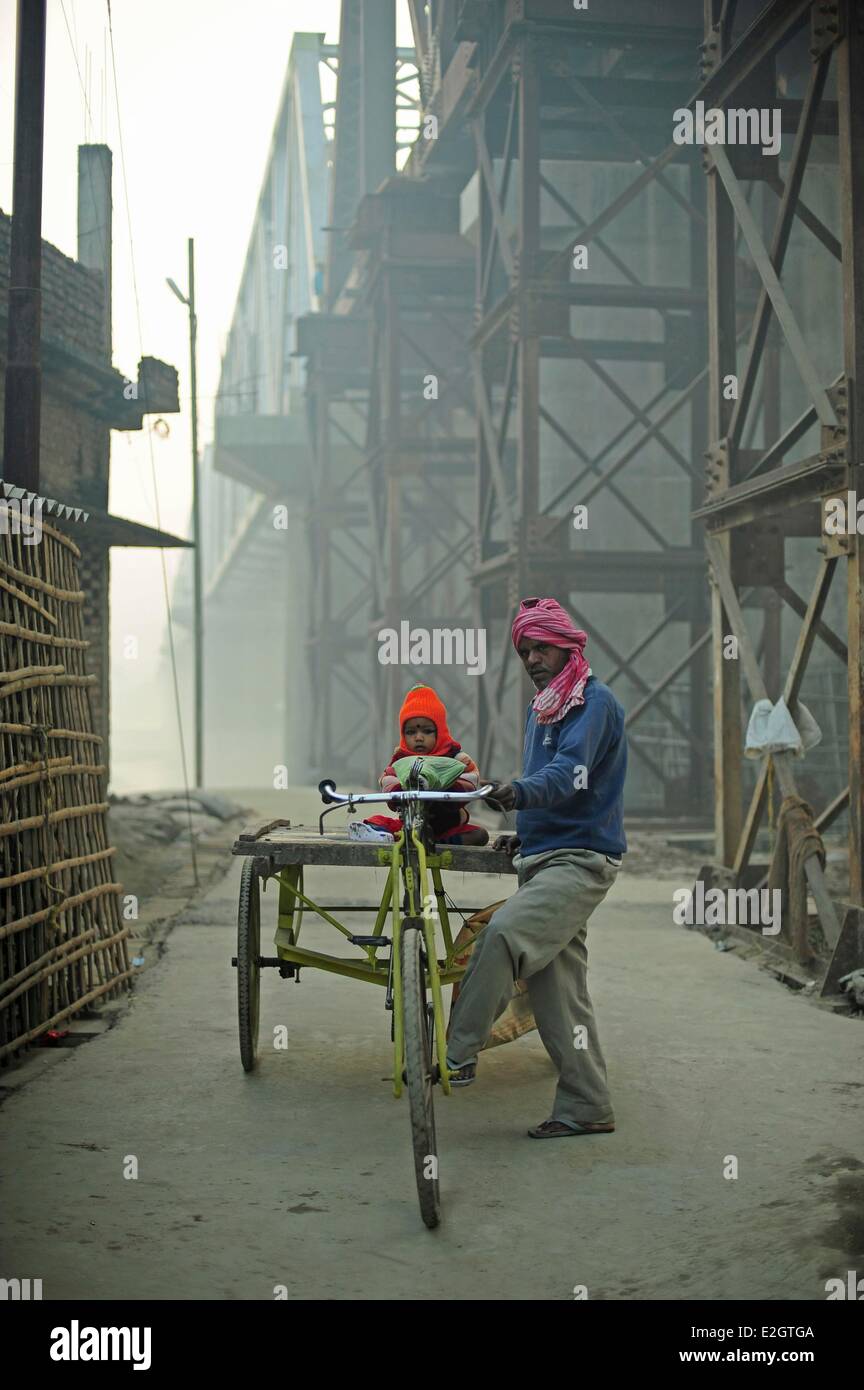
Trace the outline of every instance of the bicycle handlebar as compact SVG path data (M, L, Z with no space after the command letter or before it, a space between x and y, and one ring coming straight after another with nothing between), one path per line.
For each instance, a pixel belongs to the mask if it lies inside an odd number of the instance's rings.
M473 792L432 791L424 790L403 790L390 792L355 794L344 794L336 792L336 784L331 780L324 780L319 785L318 789L325 804L354 806L359 804L401 802L407 800L444 801L485 799L494 792L494 784L487 784Z

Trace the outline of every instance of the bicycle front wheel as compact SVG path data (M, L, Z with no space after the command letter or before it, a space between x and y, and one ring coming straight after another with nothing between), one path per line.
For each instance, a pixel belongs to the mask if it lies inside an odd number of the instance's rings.
M435 1130L433 1096L433 1058L431 1010L427 1008L425 947L422 918L408 918L402 922L400 953L402 984L405 1058L415 1174L421 1215L426 1226L431 1229L439 1225L440 1211L437 1146Z

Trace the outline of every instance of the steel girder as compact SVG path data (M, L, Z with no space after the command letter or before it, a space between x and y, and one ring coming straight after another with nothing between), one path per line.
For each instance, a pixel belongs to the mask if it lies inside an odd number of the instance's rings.
M751 861L774 779L784 799L796 796L808 769L795 773L789 753L765 758L746 797L742 777L742 713L752 700L782 696L794 713L816 638L848 669L848 785L825 792L810 779L803 792L818 803L811 823L820 831L849 811L849 902L831 896L817 854L810 851L804 870L830 960L822 992L835 991L839 976L862 962L864 844L862 825L862 688L864 677L861 536L827 534L823 519L828 498L862 493L861 433L864 406L864 176L860 155L864 133L864 30L856 4L770 4L744 30L734 32L734 6L706 0L705 52L711 55L700 96L709 104L735 100L774 106L780 67L787 87L795 81L804 88L795 140L783 182L763 167L737 167L722 145L707 150L709 266L710 435L706 497L694 516L706 525L712 589L717 866L709 871L719 881L752 886L765 874ZM828 297L822 314L836 343L842 344L842 373L828 380L792 295L799 284L784 272L795 216L813 232L812 256L839 263L842 313L832 315ZM840 220L836 235L811 213L801 219L802 183L815 158L815 135L832 86L836 94L837 122L830 159L839 171ZM733 230L739 228L758 279L758 295L740 352L735 352L736 325L729 308L734 296ZM806 603L787 580L788 541L809 536L815 565L812 593ZM825 619L832 579L840 567L846 571L846 643ZM794 371L789 389L793 419L782 428L777 371L770 366L771 339ZM766 610L761 654L742 613L741 591L753 585ZM751 207L746 182L756 179L774 189L777 213L759 225ZM778 613L784 602L802 621L784 675ZM813 961L812 939L777 943L799 967ZM762 449L747 448L746 430L761 409L764 424ZM722 382L729 373L738 373L737 400L725 401ZM737 639L740 660L723 659L730 633ZM789 458L809 437L815 445L805 457Z
M532 694L509 649L509 624L521 596L549 592L568 605L589 633L594 669L601 678L630 685L628 727L636 763L666 814L699 814L707 794L709 762L706 661L710 638L703 554L688 512L701 496L701 472L695 462L705 431L707 369L699 361L707 308L702 177L690 151L668 146L672 110L687 99L685 76L694 41L692 11L666 6L662 62L656 47L638 48L639 61L622 51L628 18L635 38L646 8L618 6L614 26L594 25L590 36L557 5L508 6L509 21L477 43L480 53L469 109L476 151L478 216L476 271L478 322L472 341L478 424L478 499L474 620L495 632L493 675L477 692L480 765L515 765L525 705ZM633 209L655 216L658 201L684 247L684 270L657 272L633 242ZM668 458L682 498L670 517L652 500L643 461ZM571 359L573 374L569 389L591 416L588 428L548 369L555 359ZM610 620L609 596L619 593L645 608L639 624ZM607 507L593 534L577 536L573 508ZM601 162L609 164L614 197L599 198L590 180ZM598 407L613 421L604 438L593 417ZM647 374L651 355L631 350L648 339L654 350L655 372ZM639 378L620 363L645 362ZM615 170L641 167L626 183ZM609 337L601 330L607 319L617 326ZM670 768L665 749L678 748Z

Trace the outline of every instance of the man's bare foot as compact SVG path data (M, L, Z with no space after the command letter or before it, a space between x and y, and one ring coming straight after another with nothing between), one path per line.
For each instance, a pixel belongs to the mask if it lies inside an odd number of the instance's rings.
M464 830L460 832L460 837L463 845L472 845L483 846L487 844L489 840L489 833L484 827L475 827L469 830Z

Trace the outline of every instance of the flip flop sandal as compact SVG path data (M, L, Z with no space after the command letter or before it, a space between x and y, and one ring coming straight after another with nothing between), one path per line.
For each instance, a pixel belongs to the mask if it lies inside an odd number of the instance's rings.
M468 1063L457 1069L450 1068L448 1064L450 1086L454 1087L458 1087L470 1085L475 1081L476 1077L477 1063Z
M555 1120L548 1120L527 1132L530 1137L537 1139L542 1139L556 1137L568 1137L580 1135L615 1132L615 1123L575 1125L575 1121L572 1125Z

